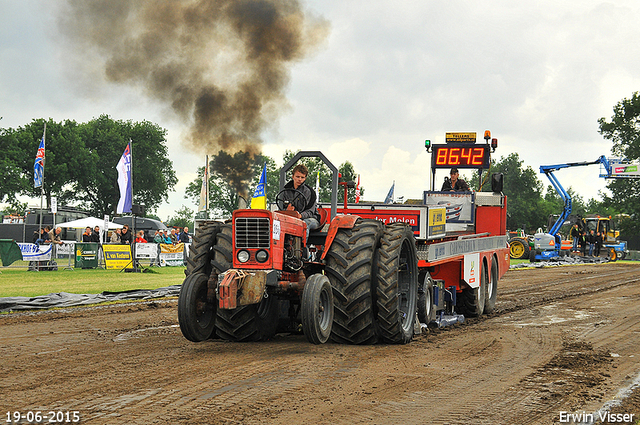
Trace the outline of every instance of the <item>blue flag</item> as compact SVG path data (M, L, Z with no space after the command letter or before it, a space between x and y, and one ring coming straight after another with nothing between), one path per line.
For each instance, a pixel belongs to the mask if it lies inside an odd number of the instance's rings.
M118 174L118 184L120 193L120 197L116 211L118 213L131 212L132 208L132 192L131 169L131 148L129 142L116 167Z
M384 203L387 204L392 204L394 201L394 193L395 181L394 181L385 199Z
M266 162L265 162L261 176L251 201L251 206L250 204L251 209L266 209Z
M38 148L37 153L35 160L34 167L34 187L37 188L43 186L44 174L45 146L45 134L43 131L43 135ZM46 133L46 126L45 131Z

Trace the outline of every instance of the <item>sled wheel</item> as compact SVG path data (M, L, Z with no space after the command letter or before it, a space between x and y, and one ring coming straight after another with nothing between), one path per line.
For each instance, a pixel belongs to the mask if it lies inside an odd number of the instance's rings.
M358 219L351 229L342 228L338 229L336 236L327 253L327 265L325 271L332 287L334 303L334 317L331 334L331 339L338 343L361 344L371 344L377 342L373 306L372 284L376 281L373 267L383 224L377 220L365 219Z
M482 263L481 280L479 288L466 288L458 295L458 305L462 314L469 317L477 317L483 315L486 299L487 289L489 277L486 265L483 261Z
M618 259L618 255L614 248L609 248L609 253L610 261L613 262L617 261Z
M499 274L498 271L498 264L497 259L494 255L491 262L491 271L488 277L490 278L488 282L485 303L484 313L487 314L491 313L495 310L495 306L497 298Z
M329 280L325 275L319 274L314 274L308 278L304 287L301 303L302 326L304 334L309 342L316 344L324 344L330 337L334 314L332 289Z
M178 302L178 316L180 328L184 337L193 342L200 342L209 338L213 333L215 328L216 308L215 300L211 301L207 299L208 288L207 283L208 279L206 275L202 273L196 273L188 276L183 283L181 289Z
M435 320L435 315L433 287L434 285L433 280L428 272L424 275L422 290L419 291L417 305L418 318L421 323L428 324Z

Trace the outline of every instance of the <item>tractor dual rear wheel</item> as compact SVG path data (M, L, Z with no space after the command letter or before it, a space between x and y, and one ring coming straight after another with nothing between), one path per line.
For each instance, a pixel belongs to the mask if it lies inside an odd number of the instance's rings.
M385 342L404 344L410 342L413 336L418 294L418 274L416 244L412 228L404 223L395 223L384 227L378 252L377 270L378 274L376 293L376 319L381 339Z
M352 228L339 228L326 256L327 262L325 272L331 283L334 302L334 316L331 334L331 339L337 343L360 344L372 344L378 341L375 323L373 304L372 286L375 281L374 265L376 260L377 249L382 231L382 223L376 220L358 218Z
M234 309L217 309L216 331L218 336L226 340L242 342L268 340L275 336L278 323L279 306L280 302L275 296L264 297L258 304L239 306ZM232 228L230 224L226 224L221 227L217 242L213 247L215 254L212 263L217 274L231 269L233 248L232 241Z
M211 261L214 255L212 248L216 242L216 238L222 224L218 222L207 223L197 228L193 237L193 242L190 246L189 251L189 256L187 257L186 276L197 273L202 273L208 276L212 270Z

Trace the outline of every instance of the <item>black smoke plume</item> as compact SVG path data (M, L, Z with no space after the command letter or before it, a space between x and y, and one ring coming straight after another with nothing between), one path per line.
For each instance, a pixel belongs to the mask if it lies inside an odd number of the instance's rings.
M60 29L72 42L73 51L94 66L100 66L105 81L140 87L146 95L167 104L188 126L187 145L196 151L210 153L222 150L231 153L242 151L255 154L260 152L261 132L274 125L281 111L288 107L284 92L289 80L289 66L303 58L322 42L328 33L327 21L304 12L298 0L69 0L61 15Z

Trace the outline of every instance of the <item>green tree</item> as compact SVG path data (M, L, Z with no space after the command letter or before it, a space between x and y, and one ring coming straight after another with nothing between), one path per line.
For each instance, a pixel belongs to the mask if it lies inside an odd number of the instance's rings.
M17 198L9 199L9 205L4 208L1 213L3 215L15 215L24 216L27 209L27 203L20 202Z
M210 160L209 199L209 209L212 216L220 218L228 218L237 207L240 197L249 204L260 178L264 164L267 163L267 202L273 202L278 191L278 170L273 159L263 155L254 155L244 152L238 152L232 155L220 150L217 155L212 156ZM197 178L188 184L184 194L185 199L190 199L198 206L204 171L204 167L198 167L197 172Z
M613 114L609 122L603 117L598 120L600 135L612 142L612 153L630 161L636 161L640 159L640 96L639 92L634 92L630 98L619 101L613 108ZM630 246L634 249L640 248L640 180L622 179L616 179L608 183L607 187L611 192L611 196L603 195L603 206L612 208L613 210L623 214L628 214L629 218L620 222L621 238L630 240Z
M85 151L84 145L78 134L78 125L75 121L67 120L59 123L49 119L46 123L45 149L44 188L47 207L51 206L51 197L56 196L62 205L72 202L76 198L72 185L82 173L82 156ZM45 125L45 120L39 119L15 130L6 130L7 141L15 146L13 152L21 155L18 161L14 161L20 169L20 176L10 177L13 183L12 188L15 192L37 198L41 196L41 188L35 188L33 180L35 156L42 137Z
M8 201L11 202L15 201L16 195L22 192L26 187L26 181L24 181L21 165L26 155L22 148L17 142L17 131L10 129L0 129L0 202ZM35 150L33 155L35 160Z
M174 216L170 217L167 221L166 225L169 227L189 227L193 225L194 217L194 211L190 209L183 204L180 209L176 211Z
M114 213L120 196L117 180L116 166L127 144L131 139L132 147L133 203L144 205L149 212L154 211L164 201L168 200L168 192L173 189L177 181L172 162L168 158L168 151L166 145L166 130L150 122L115 121L107 115L103 115L98 118L81 125L79 131L86 148L84 162L82 166L82 173L74 183L75 196L81 206L94 214Z

